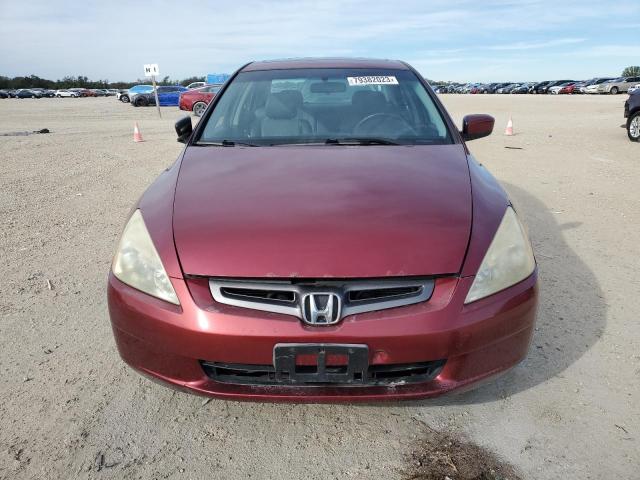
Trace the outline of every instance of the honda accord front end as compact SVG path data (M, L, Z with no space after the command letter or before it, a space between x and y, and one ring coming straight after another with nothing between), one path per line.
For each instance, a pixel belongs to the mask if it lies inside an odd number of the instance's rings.
M109 311L121 358L138 371L182 389L223 398L298 401L344 401L422 398L472 386L519 363L526 355L534 327L537 298L537 272L534 256L523 226L502 187L470 154L464 142L490 134L494 119L485 115L467 115L459 133L432 90L410 66L397 61L308 59L252 63L241 68L224 87L193 132L189 119L177 122L176 130L186 145L178 160L142 195L121 236L108 281Z

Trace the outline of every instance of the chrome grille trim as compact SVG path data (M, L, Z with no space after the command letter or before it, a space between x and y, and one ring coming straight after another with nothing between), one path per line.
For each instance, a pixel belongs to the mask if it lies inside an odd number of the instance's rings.
M433 278L376 279L366 280L246 280L211 278L209 282L210 291L215 301L222 304L251 309L294 316L304 321L302 300L307 294L334 293L340 297L342 305L339 320L350 315L399 307L424 302L430 299L434 289L435 282ZM377 290L383 291L387 289L394 290L390 295L366 299L350 300L350 292L357 292ZM264 298L237 293L243 289L277 295L278 292L293 294L293 301L274 298ZM404 293L398 293L397 289L411 289ZM228 292L233 289L236 293Z

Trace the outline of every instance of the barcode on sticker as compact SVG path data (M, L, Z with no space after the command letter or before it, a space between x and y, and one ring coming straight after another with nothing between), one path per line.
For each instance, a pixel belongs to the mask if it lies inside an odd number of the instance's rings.
M368 85L398 85L398 82L395 76L363 76L359 77L347 77L348 82L349 86Z

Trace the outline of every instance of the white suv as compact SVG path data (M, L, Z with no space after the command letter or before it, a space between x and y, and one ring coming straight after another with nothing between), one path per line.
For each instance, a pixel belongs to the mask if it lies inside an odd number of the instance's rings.
M61 98L62 97L72 97L76 98L79 97L79 93L77 91L63 90L57 90L55 93L55 97Z

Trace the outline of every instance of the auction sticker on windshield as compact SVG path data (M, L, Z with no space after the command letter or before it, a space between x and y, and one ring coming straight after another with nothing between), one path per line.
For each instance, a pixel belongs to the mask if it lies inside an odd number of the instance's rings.
M363 76L359 77L347 77L348 82L349 86L368 85L398 85L398 82L395 76Z

